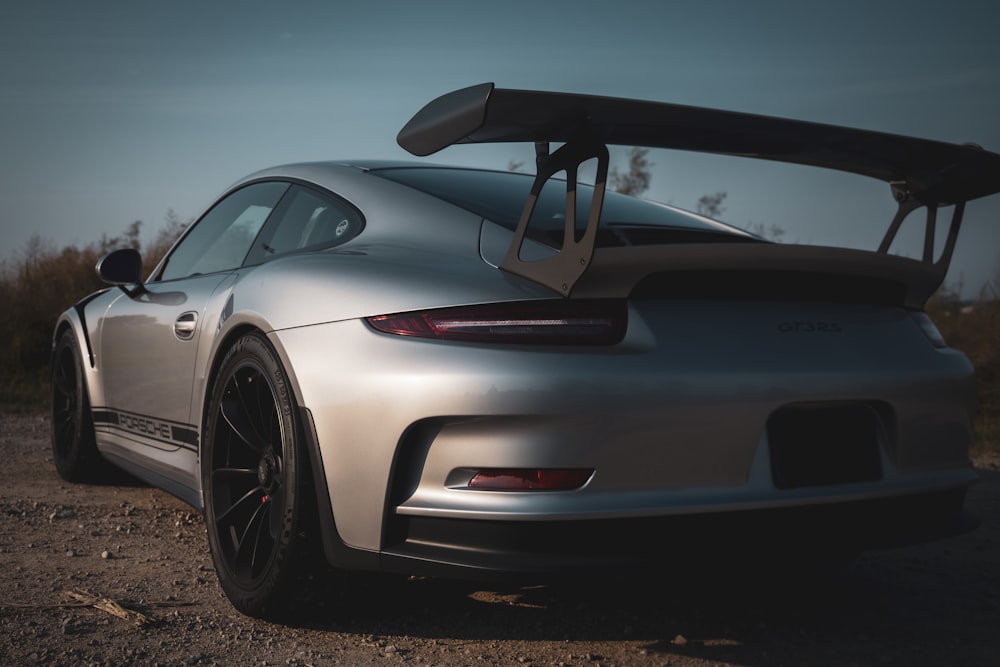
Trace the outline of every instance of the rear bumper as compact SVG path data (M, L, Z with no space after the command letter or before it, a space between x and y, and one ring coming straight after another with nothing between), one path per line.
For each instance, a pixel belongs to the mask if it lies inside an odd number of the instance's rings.
M565 573L622 568L660 567L682 563L728 562L734 564L772 560L832 560L866 550L891 548L951 537L974 530L980 521L962 509L966 488L957 488L899 497L773 509L638 518L566 521L499 521L397 516L387 546L382 555L382 569L411 573L476 577Z
M324 471L316 486L327 491L340 540L352 550L411 558L486 564L526 551L532 561L542 561L559 548L504 549L501 538L453 542L427 526L439 525L501 536L505 526L531 522L558 530L562 524L602 528L618 521L656 522L656 517L754 512L785 507L868 501L962 487L976 478L967 458L974 379L969 362L954 350L935 350L901 309L773 304L720 304L693 302L636 305L625 341L615 346L573 349L445 343L375 333L362 322L346 321L276 332L271 336L294 378L296 400L314 416L317 457ZM564 492L514 493L471 490L455 479L456 471L489 469L592 469L596 473L582 488ZM781 321L827 321L833 318L852 325L831 336L783 334L776 329ZM584 527L581 545L619 541L613 528L591 542ZM871 419L840 419L839 408L862 409ZM808 417L772 422L772 417L803 408ZM652 549L641 543L626 556ZM588 554L575 546L561 551ZM805 442L801 456L794 443Z

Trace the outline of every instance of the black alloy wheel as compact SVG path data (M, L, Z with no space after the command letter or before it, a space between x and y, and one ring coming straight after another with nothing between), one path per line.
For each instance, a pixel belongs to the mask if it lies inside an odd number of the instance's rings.
M297 543L305 498L303 481L307 471L302 460L295 409L286 375L271 346L260 334L246 334L229 350L219 369L208 406L206 435L201 463L208 537L220 583L237 610L252 616L269 616L277 614L294 592L296 551L305 546Z
M81 355L73 333L67 330L58 338L52 359L51 376L51 438L54 464L60 477L71 482L82 482L97 481L106 467L97 450L92 417L83 374L84 370Z

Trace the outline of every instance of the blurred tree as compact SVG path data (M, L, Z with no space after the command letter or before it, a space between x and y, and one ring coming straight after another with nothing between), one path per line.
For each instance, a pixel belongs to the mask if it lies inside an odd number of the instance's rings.
M171 210L166 214L166 223L146 249L141 241L142 221L131 222L119 236L102 236L100 240L83 247L69 246L58 249L51 242L37 235L31 237L16 259L0 264L0 305L7 317L0 319L0 334L6 342L0 349L0 372L11 373L47 367L51 343L52 327L60 313L84 296L107 287L97 276L94 266L102 256L116 248L131 247L143 252L146 276L188 225Z
M638 196L645 192L649 187L651 179L651 168L653 164L647 159L649 149L644 147L632 147L627 151L628 171L623 174L618 170L617 166L612 167L609 177L608 187L613 190L626 195Z
M775 242L781 242L782 238L785 234L785 230L777 225L773 224L767 227L762 223L755 223L751 222L746 226L746 230L762 238Z
M712 194L706 194L699 198L696 205L696 212L701 215L715 219L719 218L726 209L721 205L727 196L727 191L719 191Z
M160 229L152 242L148 247L142 249L143 259L143 275L148 276L166 253L187 228L191 221L182 221L171 207L165 217L165 226Z

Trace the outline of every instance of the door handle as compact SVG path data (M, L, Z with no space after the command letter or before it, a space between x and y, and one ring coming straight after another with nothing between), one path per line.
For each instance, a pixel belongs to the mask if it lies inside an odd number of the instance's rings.
M196 311L189 311L180 315L175 322L174 327L175 336L180 340L185 341L190 340L194 337L198 315Z

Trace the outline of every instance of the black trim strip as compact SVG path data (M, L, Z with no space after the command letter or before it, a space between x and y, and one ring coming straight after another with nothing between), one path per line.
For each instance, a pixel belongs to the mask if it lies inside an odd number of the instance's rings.
M345 544L339 534L334 516L315 423L311 412L306 408L298 408L301 431L305 442L315 495L320 534L325 558L331 566L347 570L381 570L379 552L357 549Z
M198 451L199 435L198 430L192 425L140 414L127 412L106 407L99 407L92 410L92 416L95 427L103 426L110 430L115 430L163 443L194 451Z
M95 358L86 317L85 309L88 304L99 296L110 290L110 288L106 288L95 292L80 300L72 307L77 312L86 345L89 363L91 368L95 368Z

